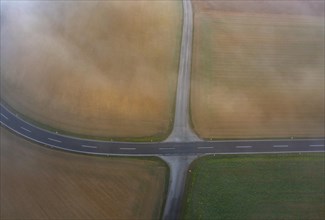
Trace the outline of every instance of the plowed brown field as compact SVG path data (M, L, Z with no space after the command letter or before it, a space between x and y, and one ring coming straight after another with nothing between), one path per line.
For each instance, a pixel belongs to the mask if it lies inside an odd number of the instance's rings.
M324 136L324 10L324 2L320 1L202 1L195 1L195 20L194 45L192 69L191 116L195 131L203 138L254 138L277 137L311 137Z
M73 154L44 148L26 141L10 133L6 129L1 129L1 141L0 145L1 153L1 194L0 207L1 219L119 219L158 219L161 214L165 188L167 168L163 162L156 160L125 158L97 157Z

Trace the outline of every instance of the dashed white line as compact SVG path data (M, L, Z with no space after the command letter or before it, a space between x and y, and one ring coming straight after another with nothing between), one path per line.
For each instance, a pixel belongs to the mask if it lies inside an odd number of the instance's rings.
M317 144L313 145L308 145L311 147L324 147L324 145L322 144Z
M85 145L80 145L85 148L89 148L96 149L97 147L98 146Z
M23 127L19 127L22 129L28 132L32 132L28 129Z
M252 146L236 146L236 148L252 148Z
M56 139L50 138L47 139L55 142L61 143L62 141Z
M136 148L118 148L121 150L136 150Z
M196 147L199 149L213 149L213 147Z
M273 145L274 148L287 148L289 146L287 145Z
M9 120L9 118L3 114L1 112L1 116L2 116L7 120Z
M159 148L159 150L175 150L177 148Z

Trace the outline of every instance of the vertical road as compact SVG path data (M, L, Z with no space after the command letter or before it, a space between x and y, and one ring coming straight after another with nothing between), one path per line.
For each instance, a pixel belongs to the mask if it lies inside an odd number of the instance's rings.
M178 79L176 101L176 106L174 122L172 133L170 135L164 142L185 142L198 141L200 140L192 130L189 121L190 121L189 112L189 104L190 88L191 60L192 46L193 24L193 16L192 5L190 0L183 0L183 27L181 47Z
M185 188L186 179L188 168L193 160L197 158L196 156L183 155L185 156L161 156L160 158L167 162L169 166L170 170L170 174L169 187L162 219L165 220L175 220L179 219L181 210L182 200Z

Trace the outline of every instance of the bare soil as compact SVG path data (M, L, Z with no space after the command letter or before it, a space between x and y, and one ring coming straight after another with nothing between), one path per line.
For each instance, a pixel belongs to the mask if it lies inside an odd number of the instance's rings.
M259 14L296 15L324 16L324 2L321 0L310 0L306 1L302 0L283 0L279 1L269 0L230 0L198 0L200 1L195 0L193 1L194 7L196 12L206 12L210 11L215 13L218 12L248 13L249 14L255 13Z
M162 161L136 158L120 158L87 156L68 153L44 148L16 136L1 128L1 202L1 219L129 219L158 219L161 214L163 201L165 197L165 184L168 168Z
M182 18L181 2L177 1L138 1L1 1L1 98L19 112L34 120L49 126L74 133L108 137L139 137L157 135L166 135L173 117L177 78Z
M233 1L227 3L223 1L207 2L203 1L195 2L195 21L194 46L192 68L191 115L195 130L202 138L254 138L277 137L311 137L324 136L324 19L324 13L319 10L324 7L324 2L310 1L292 1L288 2L268 1L249 3L249 1ZM283 4L291 8L286 14Z

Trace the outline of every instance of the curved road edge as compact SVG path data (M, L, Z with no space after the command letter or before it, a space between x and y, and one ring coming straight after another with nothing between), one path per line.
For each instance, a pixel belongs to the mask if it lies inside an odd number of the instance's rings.
M266 153L303 152L324 152L324 138L316 139L261 140L247 140L225 141L217 141L179 142L114 142L93 140L77 138L63 135L42 129L28 122L11 112L0 102L0 110L1 114L0 121L2 126L7 128L17 134L29 140L48 147L55 148L72 152L88 154L101 155L155 156L166 155L190 155L213 154L243 154Z

